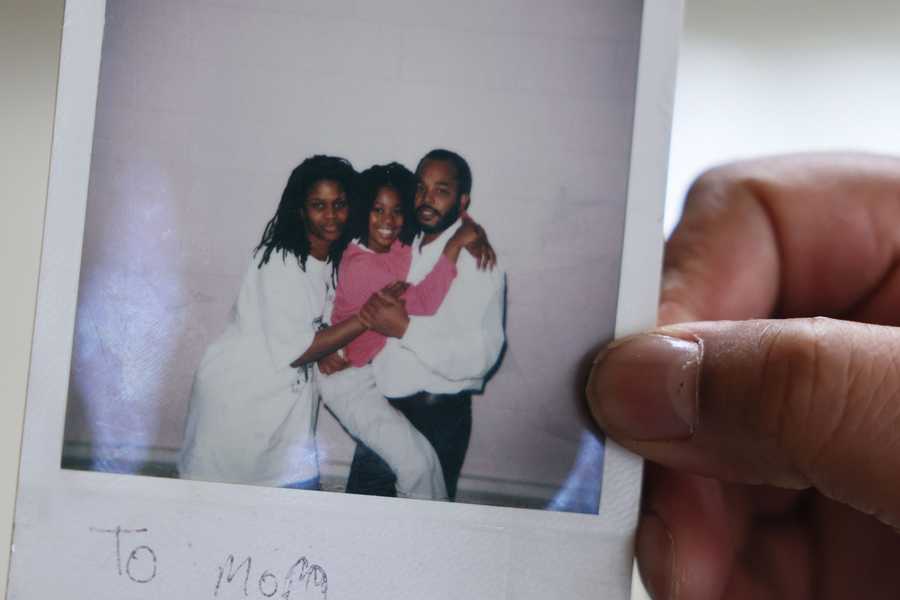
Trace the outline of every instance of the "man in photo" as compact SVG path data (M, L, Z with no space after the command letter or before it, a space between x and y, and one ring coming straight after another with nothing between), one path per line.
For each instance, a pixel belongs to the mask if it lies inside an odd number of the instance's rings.
M459 257L457 276L437 313L432 316L410 316L402 301L382 292L374 296L360 313L372 329L388 337L386 348L372 361L378 388L432 444L441 464L449 499L455 499L458 481L468 447L472 423L471 394L482 391L486 379L498 362L505 342L503 327L505 277L501 269L479 270L477 260L467 253ZM468 164L458 153L438 148L426 154L417 165L416 217L420 230L413 243L413 256L407 281L418 284L433 268L448 241L460 227L471 200L472 175ZM362 444L357 444L346 492L372 495L395 496L394 473L380 457Z

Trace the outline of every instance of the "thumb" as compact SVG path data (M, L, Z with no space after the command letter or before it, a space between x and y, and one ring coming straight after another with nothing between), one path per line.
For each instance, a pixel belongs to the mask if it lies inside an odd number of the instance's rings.
M900 523L900 368L900 329L816 318L778 321L700 322L667 327L615 342L597 359L587 388L592 414L613 439L648 459L667 466L727 480L795 488L815 487L824 495L874 515L896 528Z

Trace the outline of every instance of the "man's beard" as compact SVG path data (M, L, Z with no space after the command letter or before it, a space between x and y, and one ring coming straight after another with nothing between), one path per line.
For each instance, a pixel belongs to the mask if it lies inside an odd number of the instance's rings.
M457 201L452 208L442 215L439 221L434 225L426 225L421 222L418 217L418 211L425 206L417 210L417 220L420 230L426 234L434 234L441 233L453 224L459 217L461 210L459 201ZM432 207L426 207L436 212Z

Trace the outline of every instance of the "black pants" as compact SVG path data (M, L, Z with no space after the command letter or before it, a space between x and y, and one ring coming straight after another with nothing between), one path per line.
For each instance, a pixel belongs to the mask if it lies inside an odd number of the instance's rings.
M439 395L423 392L409 397L388 400L391 404L403 413L409 420L432 444L440 461L449 498L455 499L458 481L469 443L472 422L471 403L471 393L466 392L450 395ZM363 444L357 443L346 489L347 493L384 496L396 496L395 477L389 466L375 453Z

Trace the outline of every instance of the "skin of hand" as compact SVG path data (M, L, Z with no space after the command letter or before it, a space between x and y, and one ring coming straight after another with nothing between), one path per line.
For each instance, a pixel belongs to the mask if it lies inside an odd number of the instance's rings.
M463 223L462 227L454 234L453 238L457 238L471 255L475 258L478 270L492 270L496 265L497 257L484 229L470 217L466 211L461 216Z
M334 352L318 360L317 362L320 372L326 375L330 375L338 372L350 367L351 363L338 352Z
M407 282L403 281L396 281L384 287L381 291L386 294L398 299L402 296L411 285Z
M359 313L360 320L369 328L388 337L402 338L409 324L409 317L403 300L388 293L383 289L370 297Z
M613 439L648 459L636 549L641 574L654 599L692 600L900 598L900 382L900 159L861 155L806 155L775 158L720 167L702 176L690 189L682 220L666 246L658 330L612 343L597 359L587 389L592 414Z

